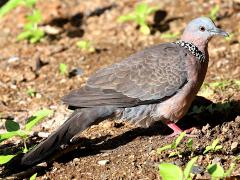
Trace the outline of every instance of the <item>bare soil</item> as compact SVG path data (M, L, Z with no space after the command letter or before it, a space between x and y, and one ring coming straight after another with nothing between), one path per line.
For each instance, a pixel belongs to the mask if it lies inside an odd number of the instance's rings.
M182 32L187 22L196 17L209 15L210 10L217 2L221 7L216 21L217 25L234 34L230 41L219 37L214 38L209 44L210 64L205 82L230 80L232 82L223 88L216 88L211 95L204 98L198 98L193 104L206 107L211 104L219 108L212 112L205 110L200 113L190 113L177 123L184 129L195 127L192 153L186 145L188 138L184 139L179 148L182 153L182 157L168 157L169 152L165 152L160 155L156 153L156 149L172 142L174 138L166 137L172 132L160 122L147 129L137 128L129 124L112 120L108 120L88 129L77 138L73 143L63 150L57 151L47 167L32 167L28 170L19 166L16 159L5 166L0 167L2 179L17 173L19 179L26 178L38 171L38 179L160 179L158 165L162 162L171 162L183 167L194 156L198 155L199 159L194 170L196 179L208 179L209 175L205 170L208 163L219 162L226 170L233 160L240 152L240 95L239 88L232 80L240 80L240 4L238 0L212 1L199 0L195 1L184 0L180 1L157 0L148 2L160 8L149 20L152 31L151 35L147 36L138 31L138 27L132 22L121 24L117 22L117 18L122 14L130 12L138 1L90 0L70 0L52 0L46 1L40 0L36 6L43 12L44 20L41 26L54 28L58 32L54 34L47 34L46 38L37 44L31 44L24 41L17 42L16 37L25 23L25 16L30 11L23 7L19 7L10 13L0 21L0 119L0 133L5 131L4 123L6 119L11 118L23 125L26 119L39 109L49 108L54 110L54 115L35 127L33 131L48 133L60 126L71 112L60 101L61 97L72 89L81 87L89 75L99 68L112 64L133 53L150 45L165 42L173 41L177 39L161 39L161 33ZM19 139L15 138L6 142L0 146L0 154L10 154L22 148L22 143ZM75 45L79 39L90 40L97 51L93 53L83 52ZM64 76L59 73L59 63L66 63L70 71L74 69L80 69L82 73L72 77ZM223 148L216 152L203 155L204 148L218 137ZM28 143L29 147L36 144L43 138L33 135ZM30 97L27 93L28 88L34 88L37 92L36 97ZM238 163L232 175L239 178L240 172L240 166ZM101 165L102 160L106 160L106 164Z

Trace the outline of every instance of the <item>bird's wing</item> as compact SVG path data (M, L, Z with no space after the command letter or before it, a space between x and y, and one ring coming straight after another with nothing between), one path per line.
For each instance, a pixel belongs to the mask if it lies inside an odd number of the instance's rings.
M120 107L126 107L135 106L139 104L145 104L163 100L172 96L187 82L187 78L186 57L187 53L177 45L173 43L166 43L151 47L132 55L120 62L116 63L109 67L98 70L95 74L91 76L84 87L73 91L63 97L63 102L71 106L80 107L90 107L108 105Z

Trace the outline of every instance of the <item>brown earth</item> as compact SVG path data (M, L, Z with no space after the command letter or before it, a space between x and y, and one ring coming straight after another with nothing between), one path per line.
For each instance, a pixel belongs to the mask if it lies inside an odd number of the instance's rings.
M64 122L67 117L71 112L60 102L60 98L72 89L82 86L89 75L98 69L118 61L132 53L149 45L176 40L160 38L162 33L171 33L181 32L189 20L199 16L208 15L211 9L217 2L221 7L216 21L217 25L234 34L232 38L228 41L222 38L214 38L209 45L210 61L208 72L205 82L210 82L231 80L226 86L211 89L212 93L203 95L208 99L200 99L194 103L205 107L213 103L213 111L205 110L198 113L190 113L178 123L184 129L195 127L194 133L198 135L193 140L193 153L186 147L187 137L178 149L182 152L182 157L168 157L169 152L158 155L156 149L173 141L174 138L167 138L166 134L170 133L166 127L159 123L147 129L136 128L126 123L115 121L106 121L90 128L78 137L74 144L64 149L64 153L60 151L56 152L53 163L49 163L48 167L34 168L28 172L15 164L11 162L6 166L0 167L2 171L1 177L10 176L15 173L24 172L18 175L19 180L38 171L38 179L160 179L157 166L162 162L171 162L183 167L194 156L199 155L194 178L210 178L205 170L208 163L219 162L226 170L240 151L240 96L239 87L234 80L240 80L240 4L239 0L231 1L206 1L202 0L194 1L175 1L161 0L149 1L151 5L159 6L159 11L152 16L149 20L153 33L147 37L138 31L136 25L132 22L121 24L116 22L119 16L132 10L137 1L92 0L78 1L52 0L46 1L40 0L36 6L42 11L44 17L43 28L50 27L57 30L57 34L48 34L44 40L37 44L31 44L24 41L16 43L16 35L20 33L25 21L24 16L30 11L23 7L19 7L10 13L0 21L0 112L1 116L0 127L0 133L5 132L4 123L6 119L11 118L23 125L26 119L39 109L49 108L54 110L54 115L35 127L34 132L51 132ZM16 138L6 141L0 148L1 154L9 154L16 151L22 147L21 141ZM59 63L66 63L70 70L78 68L83 71L83 75L69 77L59 74ZM92 42L97 51L93 53L83 52L76 46L76 42L81 39L88 40ZM223 148L216 152L203 155L204 148L218 137ZM28 88L33 88L38 92L34 98L26 94ZM232 175L240 176L240 166L238 163ZM29 146L36 144L41 138L33 136ZM100 165L101 160L107 160L106 165ZM44 66L39 66L39 62L43 62Z

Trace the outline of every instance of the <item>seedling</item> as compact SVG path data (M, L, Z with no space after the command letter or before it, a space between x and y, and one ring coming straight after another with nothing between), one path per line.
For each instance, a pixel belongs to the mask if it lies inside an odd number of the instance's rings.
M32 97L36 96L36 92L37 93L35 89L31 88L27 89L27 95L31 97Z
M36 0L9 0L5 5L0 8L0 18L7 14L9 12L14 9L18 6L20 5L24 5L28 7L32 7L36 2Z
M94 48L90 41L85 40L82 40L78 41L76 45L77 45L77 47L84 51L91 52L95 52L96 49Z
M29 180L35 180L37 176L37 173L36 173L32 175Z
M4 6L0 8L0 17L2 17L9 12L15 8L20 5L23 5L31 9L32 11L32 13L31 14L27 16L27 23L24 25L23 30L17 37L17 41L25 40L29 40L31 43L35 43L38 42L43 38L45 34L43 30L38 27L39 24L42 20L42 16L40 11L34 8L35 5L37 0L9 0Z
M208 153L209 152L215 152L221 149L222 149L222 145L218 145L219 141L218 139L215 139L212 144L206 147L203 153L204 154Z
M229 36L225 37L226 42L227 41L231 41L233 39L234 35L234 33L230 33Z
M191 152L193 149L193 139L191 137L189 140L188 138L187 145L187 146Z
M235 163L231 163L229 168L225 173L223 167L218 163L216 164L210 164L207 168L208 173L211 175L211 179L214 180L221 179L225 179L227 177L231 176L232 173L236 166L236 164Z
M146 35L149 35L150 33L150 29L147 23L147 20L148 16L152 14L157 11L158 8L154 7L149 7L148 4L144 3L140 3L136 5L134 12L124 15L123 15L118 18L118 22L122 23L125 22L129 21L133 21L138 25L140 26L140 32L141 32Z
M20 124L12 120L6 120L5 125L5 127L7 131L6 133L0 134L0 143L13 137L19 137L23 140L24 146L24 147L22 150L23 153L25 153L29 150L28 149L26 145L26 142L33 127L45 118L52 115L53 113L53 111L48 109L45 109L38 111L29 118L28 119L23 129L20 129ZM12 155L0 155L0 165L9 162L12 158L16 156L18 154L14 154Z
M166 39L177 39L180 34L180 32L175 32L177 33L163 33L161 34L161 38Z
M179 166L169 163L163 163L159 165L159 170L160 176L161 176L163 180L190 180L192 179L190 175L193 167L196 162L198 158L199 157L194 157L188 162L184 170L184 172Z
M68 66L64 63L60 63L59 66L59 70L61 75L67 75L68 73Z
M33 10L32 14L27 16L27 20L28 22L24 25L24 29L17 37L17 39L18 41L25 40L25 39L30 41L31 43L35 43L40 41L44 36L45 34L43 30L39 28L38 24L42 21L42 16L40 11L38 10Z
M182 132L173 142L172 144L169 144L157 149L157 153L160 154L164 151L167 150L172 149L170 150L175 150L169 154L169 157L175 156L176 155L181 156L179 152L176 150L179 144L185 136L186 134L186 132Z
M210 18L214 21L217 19L219 11L220 11L220 9L219 5L215 5L215 6L211 8L209 15Z

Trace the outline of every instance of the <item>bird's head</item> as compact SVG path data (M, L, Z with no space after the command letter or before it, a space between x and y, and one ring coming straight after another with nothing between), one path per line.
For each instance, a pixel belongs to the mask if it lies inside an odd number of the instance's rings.
M228 36L228 35L229 34L221 29L217 28L213 21L210 18L206 17L202 17L194 19L193 19L186 27L181 38L181 40L185 41L186 42L190 42L194 44L200 48L204 48L207 44L210 39L215 35Z

